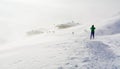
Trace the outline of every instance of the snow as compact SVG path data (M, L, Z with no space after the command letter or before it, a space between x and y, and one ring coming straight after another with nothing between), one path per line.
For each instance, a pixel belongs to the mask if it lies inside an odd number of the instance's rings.
M109 19L108 20L105 25L100 28L97 32L97 35L106 35L119 34L120 32L120 30L117 29L120 29L120 14L119 16L115 16Z
M0 68L3 69L119 69L120 67L120 56L119 52L120 46L120 38L119 40L120 34L119 30L119 21L113 21L113 23L107 23L102 26L98 27L97 30L96 34L97 34L95 40L89 40L89 35L88 29L85 29L89 26L86 24L81 24L78 26L76 26L64 29L56 29L55 27L52 29L45 30L43 34L35 34L32 36L27 36L29 35L23 36L25 37L20 40L18 40L7 43L1 44L0 51ZM105 29L107 29L107 31L106 32L102 33L97 33L99 30L101 31ZM113 32L114 32L114 34L110 34L108 31ZM109 26L112 29L108 29ZM35 29L38 31L39 31L39 29ZM49 31L54 31L54 33L52 32ZM73 31L74 33L74 34L72 33Z
M86 33L85 31L81 31L81 33L79 33L80 31L78 30L86 26L84 25L79 25L81 26L77 26L69 28L62 30L56 30L55 33L50 33L42 34L31 36L24 38L24 40L18 41L12 43L4 44L1 45L0 54L0 68L3 69L119 69L120 67L120 62L117 60L120 60L120 56L119 52L120 46L119 47L120 39L118 38L120 35L118 31L117 33L119 34L115 34L103 36L96 36L96 39L94 40L89 40L89 38L84 36L86 36L87 35L82 35ZM74 32L74 34L70 33L73 32Z
M106 69L104 68L109 69L114 69L114 65L115 66L113 62L114 62L115 58L117 57L109 48L109 46L99 41L93 41L89 43L88 42L87 46L90 50L90 54L91 56L89 62L90 63L86 65L86 67L96 69L94 68L101 69Z
M4 8L0 7L0 8L6 12L0 12L0 30L3 32L0 32L0 69L120 69L120 38L119 40L120 34L120 18L119 5L119 1L111 1L110 0L109 5L107 0L95 1L94 0L90 1L82 1L82 0L75 2L71 0L68 4L67 1L60 0L62 1L56 0L49 1L47 0L43 1L37 0L34 1L30 0L29 2L26 0L9 0L11 1L6 0L4 1L2 0L0 4L5 7ZM89 38L90 34L90 26L94 24L96 28L96 36L94 40L90 40ZM73 20L75 20L75 22L69 23ZM117 12L117 14L113 15L113 14ZM48 13L48 10L52 10L50 11ZM80 8L80 10L77 9ZM66 22L68 23L63 23Z

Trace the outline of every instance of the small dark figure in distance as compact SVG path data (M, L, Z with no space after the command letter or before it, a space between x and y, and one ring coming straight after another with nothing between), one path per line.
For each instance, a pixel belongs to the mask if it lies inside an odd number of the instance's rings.
M94 38L92 39L94 39L95 35L95 29L96 29L93 24L90 29L91 31L90 39Z
M74 35L74 32L72 32L72 35Z

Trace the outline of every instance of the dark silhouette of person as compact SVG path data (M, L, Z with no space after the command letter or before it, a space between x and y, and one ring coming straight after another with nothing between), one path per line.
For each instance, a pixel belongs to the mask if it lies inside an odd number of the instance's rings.
M90 39L94 38L92 39L94 39L95 35L95 29L96 29L93 24L90 29L91 31Z

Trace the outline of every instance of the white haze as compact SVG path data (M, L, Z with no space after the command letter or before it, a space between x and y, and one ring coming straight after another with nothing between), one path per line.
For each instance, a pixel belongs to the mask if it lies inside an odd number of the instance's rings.
M64 23L69 22L73 20L80 23L87 23L85 24L93 23L91 24L99 23L99 21L103 20L110 17L115 14L119 12L120 10L120 0L1 0L0 3L0 39L6 40L6 39L10 40L15 38L17 39L22 38L19 36L23 35L24 32L33 28L37 28L46 26L46 27L50 25Z

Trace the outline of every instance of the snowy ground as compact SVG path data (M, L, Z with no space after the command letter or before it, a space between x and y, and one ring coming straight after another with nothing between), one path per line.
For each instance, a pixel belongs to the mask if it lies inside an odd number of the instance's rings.
M0 0L0 69L120 69L120 36L120 0ZM94 24L96 28L96 37L93 41L89 39L90 33L90 26Z
M86 26L76 26L76 27L60 30L59 30L54 33L50 33L42 35L31 36L27 37L24 41L18 41L11 43L5 44L1 44L0 55L0 69L120 69L120 46L120 38L119 40L120 35L118 31L117 34L111 34L110 32L109 36L106 32L104 36L100 35L96 36L96 39L94 40L89 40L89 35L85 35L83 34L88 34L87 30L80 31L81 27L82 28ZM74 32L74 34L70 33L73 32ZM116 27L116 22L115 25ZM113 27L113 24L112 25Z

